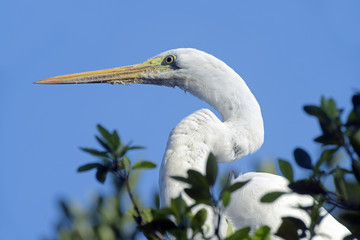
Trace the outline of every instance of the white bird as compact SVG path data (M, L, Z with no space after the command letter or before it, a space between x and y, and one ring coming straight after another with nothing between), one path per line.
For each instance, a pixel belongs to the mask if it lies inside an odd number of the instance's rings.
M203 100L215 108L221 116L222 121L208 109L201 109L184 118L171 132L160 170L160 195L162 206L169 206L171 198L177 198L181 192L188 204L192 201L182 192L187 185L171 178L171 176L186 176L187 170L192 169L205 173L205 166L207 158L210 152L214 154L219 162L231 162L258 150L262 144L264 139L263 121L260 106L242 78L226 64L210 54L192 48L184 48L166 51L140 64L104 70L73 74L45 79L37 82L44 84L101 83L110 83L129 84L133 83L158 85L176 87L188 92ZM301 219L307 224L311 223L307 213L295 208L300 204L304 205L312 203L313 199L309 196L290 194L282 196L274 204L260 203L259 199L266 193L274 191L289 191L286 179L276 175L254 172L238 176L233 182L251 179L249 183L232 194L231 201L228 207L223 209L220 236L225 237L227 226L226 219L231 223L233 230L248 226L254 231L261 225L268 225L274 233L280 225L282 216L293 216ZM316 231L323 235L317 239L340 239L351 233L323 209L324 219ZM208 218L206 223L210 227L207 234L211 236L214 232L214 227L217 222L212 210L208 208Z

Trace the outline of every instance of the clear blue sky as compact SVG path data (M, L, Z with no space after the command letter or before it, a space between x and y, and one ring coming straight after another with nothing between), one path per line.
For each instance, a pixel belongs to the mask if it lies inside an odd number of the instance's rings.
M111 129L116 128L126 142L132 140L137 144L144 145L147 149L133 154L132 159L148 159L160 164L169 132L181 119L194 111L208 105L179 90L152 86L119 86L107 85L45 86L35 85L31 82L52 76L132 64L143 61L165 50L181 47L194 47L213 54L227 63L244 78L261 105L265 124L266 135L263 147L254 155L240 160L228 167L244 172L253 170L252 160L269 157L291 158L294 147L303 146L315 157L319 150L310 140L320 132L315 120L305 115L302 110L303 104L318 103L321 95L332 96L344 107L350 108L350 95L360 88L360 1L303 1L133 1L111 0L5 1L0 2L0 115L0 231L2 239L38 239L42 236L51 235L59 213L56 202L59 196L86 202L93 192L105 188L94 180L94 173L76 174L76 167L93 159L80 151L79 146L95 147L95 124L100 123ZM158 169L144 175L142 188L146 193L156 188Z

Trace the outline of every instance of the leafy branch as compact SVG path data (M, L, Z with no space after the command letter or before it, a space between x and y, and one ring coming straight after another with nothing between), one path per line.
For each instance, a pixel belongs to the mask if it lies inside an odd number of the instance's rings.
M282 173L290 182L288 186L292 192L300 194L307 194L313 196L315 200L311 206L299 206L299 208L305 211L309 216L311 220L310 226L306 226L301 220L294 218L284 218L282 224L278 230L277 235L287 239L298 239L303 235L305 231L309 231L311 239L315 236L315 227L320 224L324 216L320 212L322 207L325 205L329 206L330 212L336 208L343 209L339 219L346 224L353 233L349 238L360 237L360 222L353 219L360 219L360 129L360 94L358 93L352 97L353 108L344 121L342 118L343 110L338 108L334 100L322 97L320 106L310 105L304 107L304 111L311 116L316 117L322 130L322 134L313 140L322 145L322 152L319 158L315 162L305 150L297 147L294 151L294 158L297 165L303 169L310 171L310 177L294 181L292 166L285 160L279 159L279 166ZM263 202L272 202L288 192L273 192L265 195L261 200ZM339 159L336 155L342 150L346 153L349 160L346 167L341 167L337 164ZM333 179L335 190L328 189L324 184L325 179L329 177Z

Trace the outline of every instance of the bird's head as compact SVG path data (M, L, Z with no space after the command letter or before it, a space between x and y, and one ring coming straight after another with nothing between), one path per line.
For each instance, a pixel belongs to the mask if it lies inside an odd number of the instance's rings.
M217 103L220 95L232 97L233 93L240 96L246 96L249 94L242 94L237 89L241 89L249 92L247 86L240 77L228 66L224 62L209 54L199 50L191 48L180 48L171 50L161 53L145 62L133 65L102 70L79 73L53 77L34 82L38 84L77 84L94 83L129 84L149 84L173 87L178 87L189 92L217 108ZM235 85L242 85L238 88Z
M209 82L218 76L223 74L224 69L234 72L226 64L209 54L192 48L180 48L164 52L142 63L133 65L108 69L58 76L45 79L35 82L38 84L76 84L95 83L128 84L136 83L139 84L148 84L168 86L174 87L177 86L185 90L191 92L192 88L198 88L203 87L201 83L205 79Z

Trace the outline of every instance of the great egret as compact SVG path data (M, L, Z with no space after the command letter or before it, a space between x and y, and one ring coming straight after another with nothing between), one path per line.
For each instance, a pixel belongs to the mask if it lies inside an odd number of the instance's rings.
M177 197L187 185L174 180L169 176L186 176L187 170L194 169L204 173L207 156L211 152L215 154L219 162L230 162L238 159L255 151L262 145L264 137L263 121L259 104L241 77L222 61L207 53L195 49L183 48L166 51L140 64L104 70L73 74L49 78L36 82L43 84L105 83L112 83L127 84L136 83L178 87L190 93L212 105L221 115L222 121L218 119L214 113L207 109L201 109L184 118L171 132L160 170L160 190L161 202L163 206L168 206L171 199ZM232 225L234 230L247 226L255 229L262 225L269 225L274 232L280 226L282 216L293 216L301 219L309 225L309 217L302 211L295 208L298 204L312 203L313 199L309 196L302 196L295 194L284 195L273 204L260 203L259 199L267 192L288 190L286 178L264 173L249 173L239 176L232 181L251 180L247 185L233 193L230 204L222 214ZM325 217L316 232L324 235L324 239L339 239L351 233L323 209ZM206 223L210 226L209 234L213 233L216 220L208 208L209 217ZM220 231L221 236L225 236L227 222L222 221ZM185 198L188 202L192 200Z

